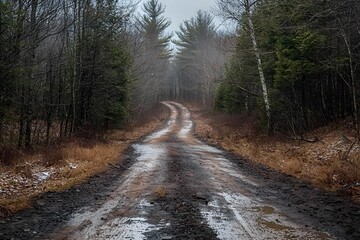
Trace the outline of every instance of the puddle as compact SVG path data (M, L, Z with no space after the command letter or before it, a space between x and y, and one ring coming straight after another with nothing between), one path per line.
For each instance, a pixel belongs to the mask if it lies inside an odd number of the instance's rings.
M137 163L135 164L141 164L142 166L146 166L150 168L157 164L157 160L161 160L159 159L163 157L166 152L164 148L160 145L144 144L134 144L133 147L136 153L140 155L137 158Z
M189 150L190 149L193 151L197 153L200 152L214 153L221 154L224 152L216 148L206 145L202 144L204 145L199 145L189 146Z
M190 119L190 112L180 104L170 103L164 103L171 110L171 115L164 128L150 135L141 143L132 145L137 156L133 164L118 181L116 189L110 195L108 200L100 206L85 208L73 216L68 226L76 231L73 239L144 239L152 233L168 227L170 223L164 220L156 217L154 203L149 198L162 198L166 195L170 185L165 181L168 177L166 161L188 157L195 170L186 172L184 183L189 184L188 188L206 188L211 201L207 205L203 203L199 205L201 216L198 221L206 222L211 229L217 234L219 239L227 240L240 239L244 240L251 239L330 239L326 233L317 232L308 227L298 224L270 204L262 202L257 189L259 184L250 177L246 176L243 171L224 156L224 152L214 147L205 144L195 139L192 134L193 123ZM204 179L203 175L207 177L206 186L202 184L196 185ZM182 109L181 116L177 109ZM171 189L172 192L180 189ZM174 147L174 143L179 145Z
M178 133L178 136L181 138L186 138L187 136L191 131L193 126L193 122L189 120L185 120L184 123L185 127L184 125Z
M267 215L269 214L273 214L275 212L275 208L274 208L270 206L264 206L260 207L253 207L252 209L257 212L260 212Z
M207 206L202 208L201 213L204 218L212 229L218 234L218 238L223 240L240 239L275 239L331 239L328 234L314 231L296 224L288 219L274 208L270 206L262 206L260 200L259 202L251 198L239 194L222 192L216 194L217 196Z
M238 212L234 213L227 203L225 203L219 199L216 199L208 203L208 207L202 210L201 213L204 218L207 222L210 227L218 234L218 239L253 239L252 230L248 226L244 220Z
M101 232L96 236L100 236L104 239L116 240L125 239L132 239L137 240L146 239L145 233L153 231L157 231L169 225L164 223L160 225L149 224L145 218L139 217L135 217L133 218L128 218L116 219L107 223L107 225L99 229L98 233Z

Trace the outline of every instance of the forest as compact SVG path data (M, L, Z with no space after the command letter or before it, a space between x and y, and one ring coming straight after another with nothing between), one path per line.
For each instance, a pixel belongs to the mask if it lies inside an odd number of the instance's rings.
M353 0L216 0L216 9L212 12L198 11L197 15L183 22L175 33L171 34L167 30L172 21L164 16L166 7L157 0L150 0L144 3L131 0L0 0L0 146L26 149L78 134L89 135L100 133L107 129L120 127L136 118L146 114L161 100L175 100L198 103L211 110L246 116L254 116L264 132L271 134L277 131L286 132L301 138L304 133L315 128L346 117L352 117L353 126L359 137L360 17L360 2ZM215 14L237 26L235 32L219 30L213 21Z

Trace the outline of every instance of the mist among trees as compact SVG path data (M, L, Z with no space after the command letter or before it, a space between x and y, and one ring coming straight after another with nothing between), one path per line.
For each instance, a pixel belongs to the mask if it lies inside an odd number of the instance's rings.
M300 0L217 0L217 12L198 11L197 15L183 22L177 31L171 34L168 30L172 20L165 17L166 6L157 0L151 0L141 3L129 0L2 0L0 7L0 146L16 146L20 148L30 148L34 144L50 143L53 139L64 138L77 134L94 134L110 128L120 127L134 118L147 114L160 100L176 100L199 103L209 109L248 116L256 116L265 132L286 131L298 136L309 130L341 118L352 116L355 128L359 133L359 100L360 2L348 0L322 1ZM237 26L236 32L220 32L214 22L214 14L220 15Z

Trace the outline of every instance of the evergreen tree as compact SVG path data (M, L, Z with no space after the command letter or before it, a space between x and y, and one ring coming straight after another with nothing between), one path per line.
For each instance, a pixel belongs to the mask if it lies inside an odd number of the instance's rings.
M166 97L169 91L168 87L167 76L169 68L171 53L169 46L171 35L166 34L166 30L172 22L163 16L165 9L163 5L156 0L150 0L143 5L144 14L140 16L136 19L137 38L140 38L140 43L134 46L137 50L134 61L134 72L136 79L133 89L133 108L137 114L141 114L146 110L152 107L162 98Z
M198 11L197 15L191 19L184 22L180 27L180 31L176 32L179 39L173 42L178 46L179 50L176 63L182 74L179 78L180 86L180 94L182 98L202 101L203 105L213 106L213 100L215 96L216 81L221 73L221 67L224 60L216 44L217 34L213 22L213 18L208 12Z
M304 132L315 127L337 118L353 115L355 128L359 130L358 117L358 84L357 77L359 73L359 45L355 44L360 38L359 32L355 30L360 24L356 17L360 7L360 3L355 1L326 1L296 0L282 1L278 0L264 1L253 1L221 0L223 10L233 10L238 3L251 3L251 14L260 56L262 61L263 71L268 86L274 126L278 130L287 130L296 135L301 137ZM219 96L223 95L229 87L239 89L239 94L227 100L222 97L218 98L218 106L227 111L241 111L246 108L256 112L264 106L258 101L252 108L248 108L249 98L253 103L261 92L260 86L253 81L254 71L254 61L249 58L251 40L250 27L239 23L238 38L238 44L232 59L228 64L227 71L222 84L229 86L219 88ZM246 17L246 11L243 15L233 14L237 22L242 23ZM238 108L231 107L239 104L244 107ZM225 100L232 103L223 104Z
M169 43L172 36L165 34L166 29L171 25L171 21L164 17L163 15L165 11L165 7L160 3L156 0L150 0L143 5L143 9L145 13L137 19L138 29L142 35L144 39L145 43L145 47L150 50L155 49L159 52L161 56L166 57L170 57L171 53L169 49Z
M115 0L104 1L60 0L49 1L28 0L0 1L0 145L13 145L17 144L19 148L30 148L34 144L49 142L56 136L62 137L78 133L85 128L95 130L117 125L125 119L128 112L130 72L131 60L125 39L125 17L130 10L119 6L119 1ZM43 137L44 122L46 126L46 138ZM3 131L5 126L8 131Z

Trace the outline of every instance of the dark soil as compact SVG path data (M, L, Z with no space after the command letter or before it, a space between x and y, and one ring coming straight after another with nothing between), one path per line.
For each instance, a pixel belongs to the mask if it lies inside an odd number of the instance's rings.
M159 206L153 210L152 215L153 218L159 218L160 216L170 222L170 227L162 229L153 233L148 233L148 239L161 239L161 236L167 236L172 239L191 239L208 240L217 239L217 235L205 222L202 217L198 206L202 204L207 204L208 198L205 193L200 193L193 187L199 185L199 181L206 183L206 176L202 176L201 172L197 172L197 175L191 173L199 167L196 166L196 161L189 161L192 157L187 155L185 151L181 151L178 146L182 145L175 141L170 148L174 154L169 156L170 161L167 162L167 170L168 174L165 182L168 183L165 187L166 191L166 197L155 199L154 203ZM206 193L206 187L204 186L201 190ZM197 180L189 176L197 176Z
M254 190L264 198L281 208L306 216L307 224L315 229L328 232L340 239L360 239L360 206L352 203L350 198L345 197L338 193L331 193L318 190L296 179L244 160L230 155L228 159L233 159L240 167L266 183L259 188ZM107 192L116 187L111 185L116 179L120 178L122 174L132 163L132 154L130 149L125 161L103 174L95 176L86 183L72 188L64 192L51 192L34 201L34 207L17 214L0 222L0 239L43 239L47 236L66 223L72 213L84 206L102 204L107 198ZM148 233L148 239L162 239L158 236L168 236L172 239L216 239L216 234L203 222L197 206L201 204L206 204L208 200L206 194L200 194L193 189L184 175L193 168L188 162L178 160L183 158L173 158L173 162L169 163L170 171L169 181L175 184L173 190L168 187L166 197L154 199L155 213L154 217L165 216L171 222L171 228L165 228L162 232Z
M347 195L345 191L327 192L298 179L294 177L276 171L267 167L239 157L231 153L227 153L227 159L231 160L243 170L264 184L253 190L259 195L270 203L292 215L300 214L304 224L311 228L329 233L339 239L360 239L360 205L352 200L351 196Z
M339 239L360 239L360 206L354 203L340 192L327 192L319 190L304 182L233 155L229 153L225 157L236 164L243 172L255 179L260 185L249 190L256 196L260 196L263 201L270 203L293 217L299 216L297 221L309 228L329 233ZM217 239L216 233L206 224L201 215L199 206L207 204L211 199L211 195L207 195L211 188L211 181L205 172L199 172L199 162L195 161L196 156L188 154L182 147L183 143L175 139L168 143L170 152L175 153L169 157L166 163L166 178L163 186L166 192L163 196L154 196L152 202L153 206L150 211L150 221L159 222L159 218L171 223L170 226L153 232L146 233L147 239ZM94 206L102 204L107 200L109 195L117 187L115 183L121 178L126 170L133 164L136 157L133 151L130 147L120 164L114 166L106 172L93 177L87 182L63 192L55 192L47 193L34 201L34 207L21 212L13 216L0 221L0 239L45 239L58 229L63 227L69 219L71 214L85 206Z
M133 161L133 151L129 149L121 162L104 173L94 176L85 183L78 186L75 186L68 190L63 192L48 192L41 197L33 201L33 207L8 218L0 220L0 239L4 240L11 239L13 240L44 239L58 228L62 227L69 219L72 213L85 206L99 205L107 200L107 193L111 192L116 186L112 185L115 180L121 177L124 171L132 165Z

